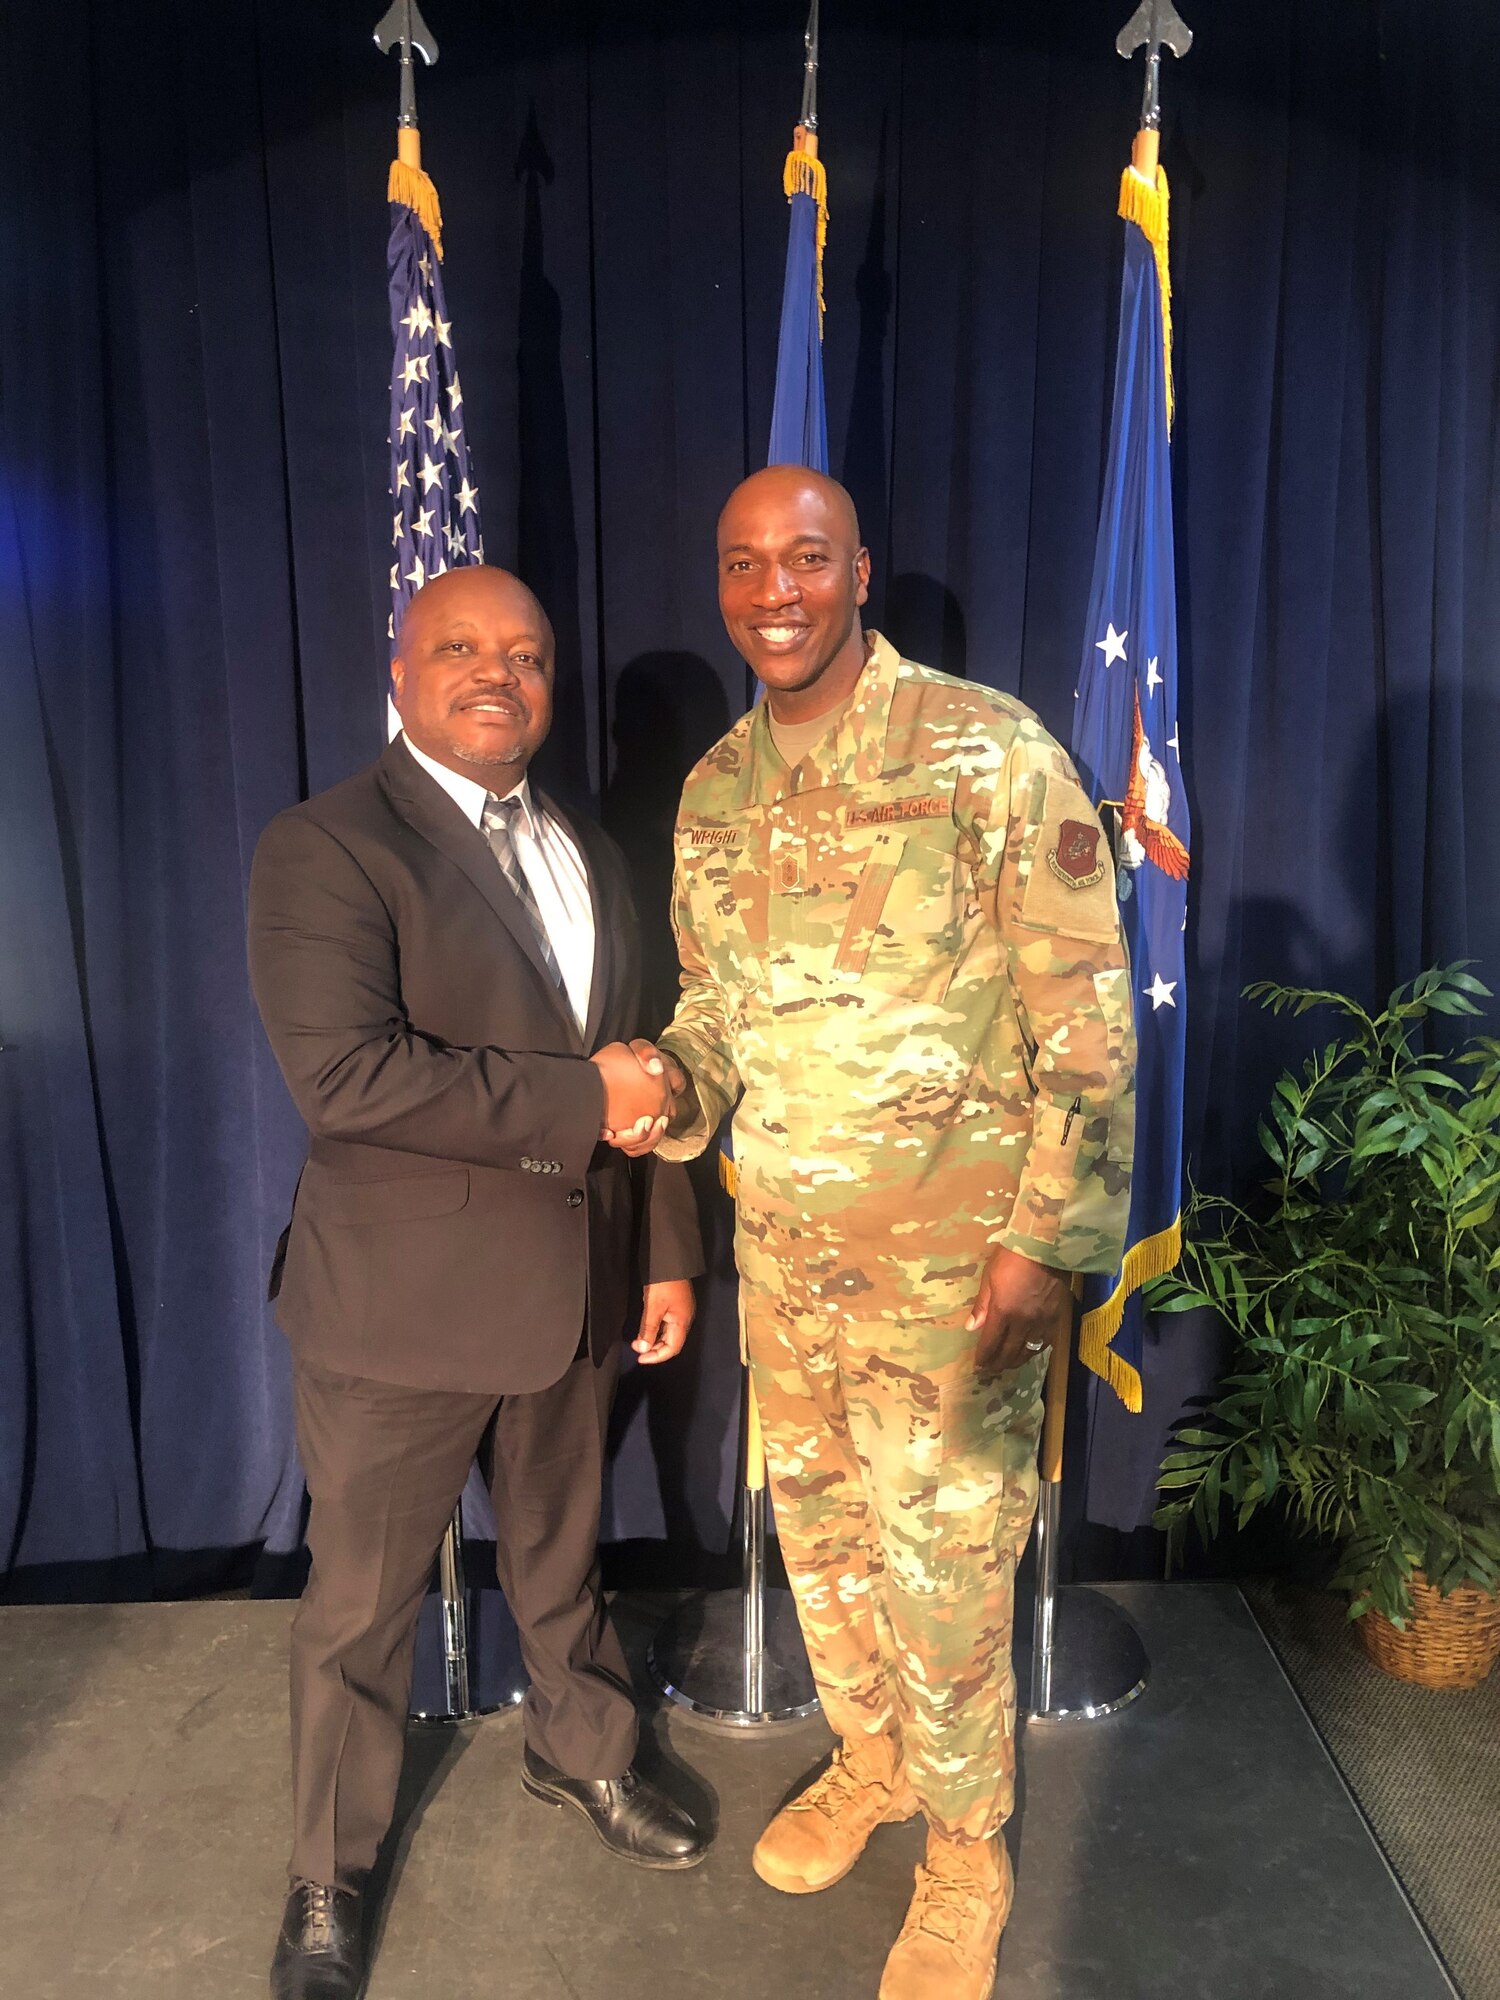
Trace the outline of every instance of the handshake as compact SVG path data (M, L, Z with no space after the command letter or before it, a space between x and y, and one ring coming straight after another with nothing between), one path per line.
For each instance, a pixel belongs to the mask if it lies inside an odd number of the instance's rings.
M603 1075L605 1097L601 1138L629 1156L637 1157L654 1151L665 1132L677 1102L688 1088L688 1078L675 1060L645 1039L637 1039L628 1044L618 1042L605 1045L590 1059Z

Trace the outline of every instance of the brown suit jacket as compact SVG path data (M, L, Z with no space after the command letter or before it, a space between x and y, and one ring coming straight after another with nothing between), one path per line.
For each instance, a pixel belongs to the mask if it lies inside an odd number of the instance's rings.
M640 1031L638 929L621 854L600 829L543 803L570 831L588 866L597 932L590 1010L583 1036L484 837L398 740L368 770L275 818L257 845L248 900L252 987L271 1045L310 1134L309 1152L272 1282L280 1322L299 1354L327 1368L409 1386L514 1395L550 1386L573 1359L586 1320L595 1356L621 1337L636 1299L633 1281L696 1276L703 1268L695 1201L682 1169L650 1159L637 1167L599 1142L604 1087L588 1053Z

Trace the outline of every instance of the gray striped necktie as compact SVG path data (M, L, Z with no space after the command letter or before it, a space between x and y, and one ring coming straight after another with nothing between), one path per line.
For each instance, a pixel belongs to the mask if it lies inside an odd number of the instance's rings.
M482 814L482 828L508 884L522 906L534 931L541 955L559 990L566 991L562 973L532 889L519 860L513 840L513 827L522 807L522 801L513 794L505 797L487 796Z

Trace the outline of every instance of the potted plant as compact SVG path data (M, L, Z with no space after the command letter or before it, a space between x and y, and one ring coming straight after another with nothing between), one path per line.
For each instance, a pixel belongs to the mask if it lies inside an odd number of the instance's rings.
M1489 990L1460 966L1430 969L1372 1015L1347 995L1262 983L1245 990L1274 1013L1325 1010L1337 1017L1337 1036L1277 1083L1259 1138L1272 1170L1258 1198L1245 1204L1195 1192L1186 1208L1183 1264L1147 1290L1153 1311L1211 1307L1230 1325L1236 1342L1235 1368L1208 1409L1179 1428L1159 1479L1165 1496L1155 1518L1178 1539L1191 1521L1206 1540L1229 1505L1241 1523L1275 1503L1303 1530L1338 1544L1338 1574L1367 1653L1387 1671L1434 1686L1476 1686L1500 1652L1500 1040L1478 1038L1450 1057L1418 1047L1429 1015L1474 1016Z

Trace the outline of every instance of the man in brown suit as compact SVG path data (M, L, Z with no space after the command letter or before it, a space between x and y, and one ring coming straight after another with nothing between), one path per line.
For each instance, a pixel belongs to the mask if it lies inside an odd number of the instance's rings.
M554 640L545 614L525 585L500 570L472 566L433 580L408 603L391 674L404 730L370 769L277 817L260 838L250 882L249 948L253 988L273 1050L311 1136L309 1152L271 1285L293 1353L297 1435L310 1493L311 1575L292 1630L293 1885L271 1973L276 2000L350 2000L366 1976L362 1887L391 1819L402 1757L416 1621L439 1542L477 1454L494 1496L500 1572L529 1672L522 1784L535 1796L582 1812L611 1851L645 1866L677 1869L701 1860L706 1842L686 1815L634 1772L637 1722L624 1659L600 1599L596 1548L605 1434L634 1266L643 1289L635 1352L649 1365L678 1353L690 1327L702 1246L684 1169L624 1155L649 1141L666 1101L660 1069L626 1045L638 1029L638 932L621 857L605 835L528 788L525 768L550 727Z

